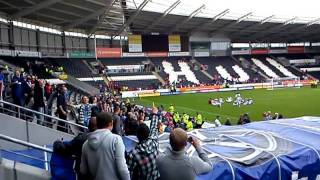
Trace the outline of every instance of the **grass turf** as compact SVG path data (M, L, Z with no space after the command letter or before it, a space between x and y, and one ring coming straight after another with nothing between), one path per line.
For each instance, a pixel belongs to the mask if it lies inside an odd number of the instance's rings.
M292 88L271 90L261 89L256 90L240 91L241 96L244 98L253 98L254 102L253 105L237 107L229 103L224 103L221 108L216 107L208 104L208 98L225 98L230 96L234 97L235 92L217 92L209 93L187 94L168 96L153 97L137 98L135 103L151 107L153 101L156 106L164 105L166 111L170 104L174 104L175 110L181 113L185 112L191 115L195 115L199 111L207 121L213 121L217 115L219 115L223 124L228 116L231 120L231 124L236 124L240 114L248 113L252 121L258 121L262 119L262 113L268 111L281 113L286 118L305 116L320 116L320 89L312 89L308 86L303 88Z

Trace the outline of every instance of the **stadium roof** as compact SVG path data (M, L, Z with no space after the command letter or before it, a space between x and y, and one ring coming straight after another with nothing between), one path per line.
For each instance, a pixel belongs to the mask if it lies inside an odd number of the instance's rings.
M320 16L317 9L318 5L316 0L309 0L308 3L294 0L288 1L270 0L266 3L254 0L244 0L240 1L228 0L221 1L211 0L110 0L4 0L0 0L0 8L1 16L14 20L32 23L68 31L74 31L89 34L93 33L116 36L120 34L125 35L132 33L174 33L190 35L199 32L212 36L221 34L229 38L234 42L293 42L320 41Z
M122 8L121 5L121 1L117 0L0 0L0 12L3 11L2 17L5 17L9 19L41 25L54 28L61 30L74 31L89 34L96 32L101 34L105 34L105 32L114 33L121 27L124 21ZM103 32L99 32L102 28Z
M175 33L192 35L197 32L202 32L210 36L213 36L221 34L229 38L234 42L295 42L318 41L320 38L319 34L320 26L320 15L316 9L317 5L313 6L312 3L317 4L317 1L311 0L307 3L300 1L288 1L270 0L266 3L254 0L244 0L240 1L228 0L221 1L211 0L199 0L195 1L185 0L127 0L124 11L127 12L130 22L130 31L134 33L147 33L151 32L164 33ZM142 11L138 8L143 5ZM147 2L146 6L143 2Z

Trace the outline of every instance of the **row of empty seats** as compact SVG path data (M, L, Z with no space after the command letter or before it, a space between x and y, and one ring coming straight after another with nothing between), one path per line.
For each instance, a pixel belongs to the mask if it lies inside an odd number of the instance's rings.
M115 76L109 77L109 80L112 81L125 81L140 80L155 80L158 78L155 75L151 74L147 75L143 75L127 76Z
M71 75L77 78L88 77L92 77L92 72L87 66L81 59L53 59L52 61L58 65L63 67L67 74Z
M191 72L190 66L185 62L180 62L178 63L181 69L181 73L182 71L185 75L187 80L193 83L197 84L201 83L199 81L193 72L192 70Z
M271 65L275 67L283 74L287 77L296 77L294 74L289 71L284 66L273 59L267 57L266 59Z
M217 71L223 79L225 79L229 81L233 80L232 79L232 77L228 72L223 66L220 65L215 67Z
M236 65L232 66L233 70L239 75L239 81L241 82L245 82L249 81L250 77L249 76L243 69L243 67L242 69L239 65Z
M272 78L279 78L279 76L267 66L259 60L255 58L252 58L252 62L257 66L268 76Z

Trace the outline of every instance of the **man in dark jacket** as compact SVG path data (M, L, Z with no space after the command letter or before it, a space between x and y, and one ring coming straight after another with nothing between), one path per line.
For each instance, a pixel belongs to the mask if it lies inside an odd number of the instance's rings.
M81 133L75 137L75 138L68 142L64 142L60 141L59 140L54 142L53 149L54 147L54 152L60 155L67 156L75 156L76 163L74 168L76 173L77 173L78 179L79 180L84 180L85 178L81 176L80 171L81 156L82 152L82 147L84 143L87 139L88 137L88 133L86 132L82 133ZM94 132L97 128L96 122L96 118L94 116L90 121L88 126L89 132Z
M40 112L40 113L44 113L45 106L44 99L43 83L38 80L35 81L34 92L34 107L33 105L34 110ZM44 116L36 115L37 119L37 123L43 125L44 121Z
M123 135L123 123L120 118L119 114L120 112L120 108L119 106L115 106L113 116L112 115L113 122L113 126L112 133L117 134L121 136Z
M62 87L60 90L59 94L57 98L57 113L59 118L65 120L67 120L67 105L68 105L66 97L67 89L66 87ZM66 125L65 122L59 121L58 122L57 130L58 130L62 131L67 132L67 128L64 126Z
M16 74L12 77L11 82L12 83L11 85L12 93L13 103L17 105L22 106L24 105L24 96L22 84L24 83L24 80L22 76L21 75L19 70L16 70L15 73Z

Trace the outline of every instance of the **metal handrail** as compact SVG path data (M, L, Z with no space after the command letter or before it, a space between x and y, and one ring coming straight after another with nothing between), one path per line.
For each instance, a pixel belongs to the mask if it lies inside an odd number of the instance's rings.
M34 114L38 114L38 115L46 117L52 119L63 122L67 124L71 125L84 129L89 129L85 126L83 126L76 123L65 120L52 116L46 114L33 110L20 106L17 105L6 101L0 100L0 103L6 104L23 110L34 113Z
M0 135L0 139L10 142L21 145L31 148L32 148L46 152L51 153L53 153L53 150L48 148L47 148L34 144L24 141L14 138L12 138L12 137L1 134Z
M15 155L24 157L30 159L37 160L35 161L40 161L46 163L51 162L49 160L45 160L38 158L34 157L21 153L10 150L6 150L2 149L3 152L7 152Z

